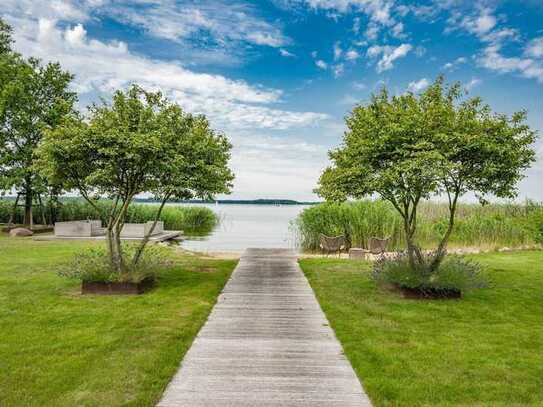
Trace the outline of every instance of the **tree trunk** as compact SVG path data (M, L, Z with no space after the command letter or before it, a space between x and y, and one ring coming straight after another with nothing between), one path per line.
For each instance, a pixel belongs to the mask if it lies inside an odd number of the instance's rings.
M33 213L32 209L33 197L33 191L31 187L27 181L27 184L25 188L25 207L23 224L30 227L31 229L33 226Z
M414 243L412 239L411 230L411 226L410 226L408 217L404 217L404 231L406 238L407 250L409 262L411 268L414 269L416 268L415 250L415 246Z
M108 246L110 249L111 262L115 271L122 274L126 269L123 256L121 240L120 236L127 210L132 199L131 195L123 201L120 211L110 218L107 229L108 231Z
M170 196L168 194L163 200L155 217L153 224L148 233L144 237L137 249L132 261L132 266L136 266L139 261L148 242L156 226L156 225L160 218L161 213L166 203Z
M8 223L8 225L10 225L14 223L16 221L18 204L20 197L20 193L18 193L14 204L10 216Z
M452 201L450 201L449 208L449 217L448 228L440 243L438 247L430 265L430 272L434 272L438 269L446 255L446 250L448 243L450 237L452 233L454 227L455 217L457 206L457 201L459 196L459 192L455 190L455 195Z
M46 214L45 216L45 211L41 197L41 194L38 193L37 195L38 201L40 208L41 215L42 219L42 223L45 227L47 225Z

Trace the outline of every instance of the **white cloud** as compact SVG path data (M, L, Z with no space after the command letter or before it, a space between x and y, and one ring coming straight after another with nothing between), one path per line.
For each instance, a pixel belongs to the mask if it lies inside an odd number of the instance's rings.
M353 61L359 58L360 57L359 53L355 50L350 49L352 50L347 51L345 55L345 58L350 61Z
M340 99L339 104L342 105L353 106L361 102L360 101L360 100L352 95L348 94L346 95L345 95Z
M427 78L423 78L417 81L410 82L407 89L409 92L418 93L423 90L427 88L430 84L429 80Z
M325 61L321 60L317 60L316 62L315 60L315 65L319 68L323 70L326 70L328 66L328 65Z
M213 0L202 2L167 0L139 0L136 8L132 1L122 0L112 2L102 8L102 12L122 22L145 28L152 35L172 40L184 40L194 38L198 39L202 37L202 33L208 33L220 43L236 42L241 41L259 45L279 47L288 43L289 39L285 37L275 24L273 25L258 17L255 9L245 4L233 1Z
M381 59L377 62L377 72L381 72L392 69L394 65L393 64L396 60L404 57L413 49L412 45L408 44L402 44L396 47L386 45L384 46L380 46L376 45L371 47L367 50L367 54L369 58L374 58L381 55Z
M204 2L197 2L189 0L46 0L2 0L2 12L13 19L35 20L42 18L67 23L71 25L97 19L109 18L145 31L152 36L178 42L183 44L182 53L193 61L209 63L240 63L247 49L253 46L283 47L292 41L283 33L280 25L276 21L272 24L260 17L258 8L248 5L240 0L231 1L223 0L211 0ZM201 46L204 39L206 46Z
M279 51L280 55L284 57L296 57L296 55L292 53L285 49L281 48Z
M478 7L475 13L467 15L463 12L456 10L454 10L448 20L447 19L448 25L446 31L465 30L481 38L488 34L492 30L496 27L498 20L493 14L493 10L485 7Z
M214 124L226 129L260 128L279 129L308 126L327 118L325 114L309 112L296 112L277 109L273 105L281 101L282 91L252 85L240 80L232 80L220 75L214 75L194 72L176 63L150 59L131 53L125 43L117 41L107 43L88 38L82 24L67 28L63 32L53 21L41 18L38 23L24 25L25 30L21 31L19 26L15 30L16 49L24 54L39 57L45 60L59 61L65 69L75 74L74 86L81 95L109 94L114 90L135 82L149 89L160 89L169 97L191 112L208 114Z
M491 14L487 10L482 13L476 18L472 20L466 19L464 21L465 26L472 31L479 35L484 34L488 32L496 26L497 22L496 18Z
M338 42L337 41L334 45L333 49L334 59L336 62L341 56L343 51L340 46L340 43Z
M460 57L451 62L449 62L443 65L443 69L449 71L455 70L457 68L461 65L466 63L467 61L468 60L464 57Z
M482 83L482 80L478 78L474 78L464 85L466 90L469 92L470 91L474 88L478 86Z
M356 82L356 81L352 84L355 89L360 90L365 90L367 87L367 85L361 82Z
M377 39L380 29L378 25L374 23L369 23L365 32L365 36L369 41L373 41Z
M394 13L396 4L396 0L282 0L292 7L297 7L302 10L307 7L314 9L327 10L326 16L337 20L341 14L352 12L365 14L369 21L365 31L365 38L371 41L376 40L382 27L394 27L391 32L399 36L403 35L403 25L394 19ZM361 26L361 22L360 17L356 16L354 20L353 25L353 32L359 33ZM396 13L401 17L402 13Z
M361 22L359 17L355 17L353 20L353 27L352 29L355 34L358 34L360 31L361 26Z
M506 57L501 54L501 46L495 44L486 47L478 59L479 64L486 68L502 73L517 73L527 78L534 79L543 84L543 61L530 58L516 57Z
M55 20L64 20L80 22L86 21L89 17L89 7L91 2L78 2L71 0L2 0L2 13L7 13L18 16L23 16L37 18L45 18Z
M333 66L333 73L335 78L337 78L344 74L344 64L342 63Z
M528 57L539 58L543 59L543 37L539 37L531 40L527 46L525 50L525 53Z
M393 26L391 32L394 37L399 38L403 38L406 36L404 32L404 27L403 23L400 22Z
M252 199L264 196L272 198L315 199L312 192L321 173L328 161L326 147L322 145L309 143L303 140L292 137L273 137L256 133L243 132L240 136L236 135L232 137L234 148L232 154L231 166L236 175L234 183L233 197L248 199Z

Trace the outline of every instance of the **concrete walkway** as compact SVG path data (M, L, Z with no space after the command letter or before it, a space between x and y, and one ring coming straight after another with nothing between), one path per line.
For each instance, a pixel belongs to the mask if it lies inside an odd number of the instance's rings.
M248 249L244 254L208 319L184 359L179 370L167 388L158 406L163 407L183 406L200 407L229 406L233 407L338 406L371 406L350 364L343 355L342 350L297 262L296 256L292 251L275 249Z

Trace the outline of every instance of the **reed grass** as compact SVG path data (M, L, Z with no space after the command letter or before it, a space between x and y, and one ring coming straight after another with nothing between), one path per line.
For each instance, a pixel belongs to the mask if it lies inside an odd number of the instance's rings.
M160 218L164 223L165 228L169 230L182 230L186 233L199 235L209 233L219 222L217 215L209 208L198 206L182 206L168 203L164 208ZM81 199L63 199L56 214L56 221L66 221L102 218L102 222L106 221L91 205ZM128 210L126 222L131 223L141 223L155 219L158 204L132 203ZM0 199L0 223L8 222L12 211L13 199ZM102 200L98 204L103 215L112 204L110 200ZM52 213L50 203L46 203L45 213L47 223L52 223ZM14 223L21 223L23 219L23 208L18 208ZM36 208L34 212L35 223L42 223L41 212Z
M305 209L295 222L301 247L306 250L318 250L320 233L330 236L343 235L348 237L353 247L367 247L369 237L390 237L390 248L397 249L405 247L402 219L395 209L388 202L380 200L365 200L356 202L340 203L324 203ZM489 249L496 249L506 247L515 248L543 242L543 205L527 201L525 204L492 204L483 206L475 204L461 204L458 210L454 231L450 240L450 247L477 247ZM425 248L434 248L447 227L448 208L446 204L430 202L425 202L420 205L418 213L419 218L417 236L418 243Z

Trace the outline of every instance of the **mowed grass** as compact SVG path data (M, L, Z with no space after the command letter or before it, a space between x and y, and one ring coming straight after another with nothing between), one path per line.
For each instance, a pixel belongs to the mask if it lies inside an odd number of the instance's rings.
M78 282L56 276L57 265L86 244L73 242L36 242L26 239L9 239L0 234L0 406L152 406L157 402L200 328L203 324L236 263L229 260L211 260L179 255L175 266L161 273L156 288L142 296L80 296Z
M427 301L402 299L395 293L378 288L370 277L370 266L367 262L327 259L307 259L300 262L343 348L375 406L543 406L543 251L506 253L472 256L486 266L485 272L491 287L469 293L461 300L439 300Z

